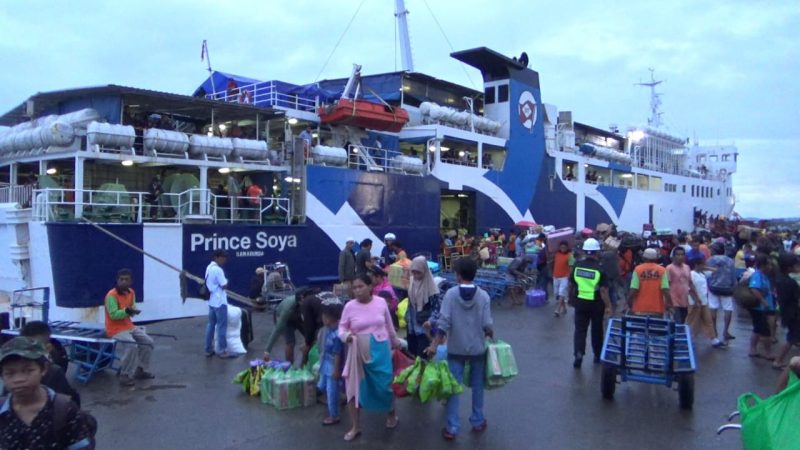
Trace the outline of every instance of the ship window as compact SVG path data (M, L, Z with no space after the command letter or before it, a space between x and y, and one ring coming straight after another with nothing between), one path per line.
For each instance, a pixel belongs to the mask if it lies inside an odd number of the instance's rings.
M650 185L649 187L651 191L662 191L662 178L654 176L650 177Z
M562 179L566 181L575 181L577 177L577 162L564 160L562 164Z
M721 194L721 190L719 189L717 189L717 194L715 195L720 196Z
M722 161L724 162L729 160L729 156L731 155L727 154L723 154L721 158Z
M692 185L692 191L691 196L694 197L696 196L696 190L694 185Z
M498 95L497 93L498 100L497 98L498 103L507 102L508 102L509 98L509 87L506 83L506 85L502 85L498 86Z
M686 185L683 185L682 190L683 193L686 193Z
M633 188L634 175L628 172L614 171L613 174L613 186L620 187L629 189Z
M718 156L716 155L710 155L709 157L709 161L712 162L717 162L718 158Z
M646 175L637 174L636 178L637 182L637 189L642 190L649 190L649 177Z
M495 103L495 90L496 90L495 86L485 87L485 104L491 104Z

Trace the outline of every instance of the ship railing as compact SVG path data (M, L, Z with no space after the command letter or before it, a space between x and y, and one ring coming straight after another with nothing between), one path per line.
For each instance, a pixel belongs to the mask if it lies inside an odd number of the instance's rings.
M348 153L348 167L352 169L363 170L370 172L396 173L403 174L424 175L427 170L423 160L423 164L418 170L408 167L403 167L392 161L395 157L404 155L402 153L378 147L373 147L361 145L349 145L346 149Z
M165 193L155 198L146 192L62 189L47 188L33 190L33 220L43 222L73 222L84 218L100 223L136 223L149 222L182 223L188 219L207 218L214 223L248 223L252 224L289 223L290 199L275 197L261 197L255 201L249 197L239 196L217 195L207 189L193 188L180 193Z
M477 159L473 160L470 156L466 154L463 156L456 155L455 157L451 157L443 153L441 159L442 163L449 164L458 165L472 167L478 167ZM494 170L493 166L491 169Z
M206 95L207 99L240 104L249 104L259 106L279 107L302 111L315 112L319 105L317 97L310 97L282 92L275 81L265 81L223 90Z
M0 203L18 203L21 207L26 208L30 207L34 189L34 185L32 183L27 185L9 185L0 187Z
M261 197L257 199L247 196L240 196L218 195L211 194L211 210L215 223L262 224L288 224L290 219L290 199L281 197Z

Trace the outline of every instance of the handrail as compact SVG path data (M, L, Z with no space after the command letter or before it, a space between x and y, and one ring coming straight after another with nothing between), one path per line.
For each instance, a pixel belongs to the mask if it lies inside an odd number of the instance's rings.
M62 189L45 188L33 190L33 220L43 222L75 221L83 217L89 218L98 223L109 223L175 222L182 223L191 216L209 216L214 223L255 223L262 224L268 222L289 223L290 199L277 197L261 197L254 203L254 199L246 196L231 196L214 194L210 189L192 188L180 193L164 193L154 200L148 192Z
M224 90L214 93L206 94L206 99L243 104L251 104L259 106L275 106L288 108L296 110L315 112L318 105L318 98L314 97L309 97L281 92L274 81L267 81L265 82L259 82L237 87L229 90Z
M24 208L30 207L33 194L34 186L32 183L27 185L11 185L0 187L0 203L18 203Z

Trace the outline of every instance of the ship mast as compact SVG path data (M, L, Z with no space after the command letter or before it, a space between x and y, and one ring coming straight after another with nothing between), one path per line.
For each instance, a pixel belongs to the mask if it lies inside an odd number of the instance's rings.
M648 126L655 128L660 128L662 124L661 117L662 113L658 110L661 104L661 93L656 92L656 86L662 83L665 80L654 80L654 68L648 68L651 74L651 78L650 82L636 83L636 85L650 87L650 103L651 115L648 119Z
M409 32L408 29L407 16L409 12L405 7L404 0L396 0L396 9L395 16L397 17L399 33L399 37L401 52L402 67L404 71L414 72Z

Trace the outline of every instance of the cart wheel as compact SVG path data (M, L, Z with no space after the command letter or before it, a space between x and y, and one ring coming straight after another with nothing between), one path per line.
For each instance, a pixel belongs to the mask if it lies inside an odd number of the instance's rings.
M692 409L694 398L694 381L693 374L683 374L678 377L678 384L679 404L682 409Z
M603 398L609 400L613 399L614 394L616 386L617 370L615 367L609 366L604 366L602 370L601 379L601 391Z

